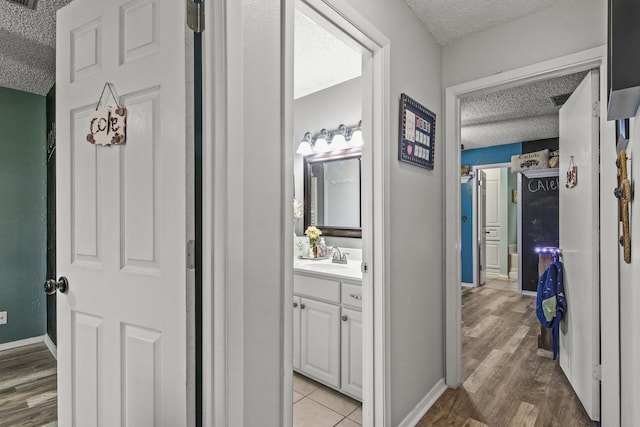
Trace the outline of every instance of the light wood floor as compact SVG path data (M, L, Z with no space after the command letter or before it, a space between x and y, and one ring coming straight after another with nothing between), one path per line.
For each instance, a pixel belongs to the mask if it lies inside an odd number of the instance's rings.
M57 426L57 386L56 361L43 343L12 349L0 352L0 427L19 426L45 426L50 427Z
M463 385L457 389L448 389L438 400L417 425L418 427L435 426L492 426L590 426L594 425L584 410L556 361L537 355L537 335L539 331L539 324L535 314L535 298L523 296L512 292L481 287L462 290L462 371Z

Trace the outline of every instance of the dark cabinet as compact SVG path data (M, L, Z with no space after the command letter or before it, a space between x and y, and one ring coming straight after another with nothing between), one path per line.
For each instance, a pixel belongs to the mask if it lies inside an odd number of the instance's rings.
M608 87L609 91L608 108L608 120L615 120L634 117L640 104L640 0L609 0L608 5Z

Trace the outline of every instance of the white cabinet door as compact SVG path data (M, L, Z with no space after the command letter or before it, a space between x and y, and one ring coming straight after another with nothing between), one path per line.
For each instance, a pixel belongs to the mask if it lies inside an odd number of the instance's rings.
M342 334L341 339L342 343L341 348L342 390L358 398L362 399L362 378L363 374L362 363L362 313L353 310L342 308L342 325L341 330Z
M192 406L187 395L193 379L188 372L189 282L193 277L186 267L186 245L192 212L188 205L188 159L193 100L192 65L188 60L184 2L157 0L75 0L57 13L57 185L57 272L69 280L69 290L57 295L58 357L58 421L60 426L186 426ZM126 145L106 147L87 143L91 117L105 82L112 82L117 96L128 111Z
M301 298L297 296L294 296L293 309L293 368L300 370L300 344L301 340L300 331L301 315L300 304Z
M301 352L300 356L301 362L300 370L335 387L340 387L340 306L302 298L300 306L301 312Z

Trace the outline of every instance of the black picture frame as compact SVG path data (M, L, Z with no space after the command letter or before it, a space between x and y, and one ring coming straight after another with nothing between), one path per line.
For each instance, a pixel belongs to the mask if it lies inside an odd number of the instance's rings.
M407 163L430 170L434 170L436 114L420 104L404 93L402 93L400 99L399 133L398 156L399 161Z

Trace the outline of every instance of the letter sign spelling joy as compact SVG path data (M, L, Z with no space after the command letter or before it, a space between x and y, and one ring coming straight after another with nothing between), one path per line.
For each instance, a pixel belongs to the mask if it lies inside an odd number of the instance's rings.
M100 145L119 145L124 143L126 138L126 125L127 109L119 105L111 87L111 83L106 83L95 110L90 117L89 133L87 136L87 141L93 144ZM104 91L108 86L111 94L118 105L115 107L100 107Z

